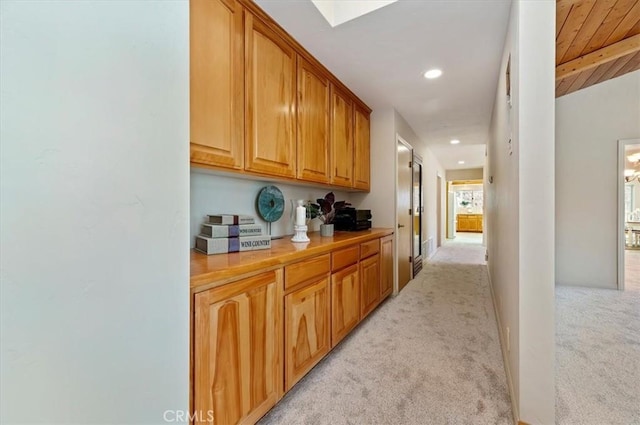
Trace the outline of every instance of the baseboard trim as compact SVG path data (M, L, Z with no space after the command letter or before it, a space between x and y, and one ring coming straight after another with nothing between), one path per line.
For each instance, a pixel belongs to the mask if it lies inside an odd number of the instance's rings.
M488 266L488 264L485 269L488 277L491 297L494 308L494 312L498 329L501 349L507 382L509 390L513 416L513 421L514 425L529 425L519 420L519 409L517 405L513 383L506 346L503 330L495 295L492 281Z

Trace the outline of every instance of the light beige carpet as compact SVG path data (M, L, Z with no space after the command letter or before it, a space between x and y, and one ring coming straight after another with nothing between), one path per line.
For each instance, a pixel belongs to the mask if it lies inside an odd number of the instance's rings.
M396 297L383 304L300 382L284 398L260 423L266 424L512 424L512 415L493 308L490 296L482 246L453 243L449 243L440 249L432 261L427 262L422 272Z
M556 290L556 380L557 394L556 411L557 423L563 425L640 425L640 251L627 251L626 278L626 291L558 286Z

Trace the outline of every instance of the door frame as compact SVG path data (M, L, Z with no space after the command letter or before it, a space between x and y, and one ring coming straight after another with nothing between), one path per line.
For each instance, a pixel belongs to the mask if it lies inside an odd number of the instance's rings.
M440 172L437 172L436 177L436 209L437 207L436 216L436 226L437 230L436 241L436 250L440 248L443 244L442 237L443 230L442 221L443 211L442 200L443 196L442 191L443 182L444 180Z
M412 146L397 133L396 134L396 143L394 148L395 152L394 171L394 230L395 237L394 252L394 277L393 294L395 295L399 293L399 274L398 263L399 259L398 250L399 243L398 234L398 201L397 199L398 195L397 191L398 185L398 144L400 143L410 150L412 159L414 150ZM410 207L413 208L413 200L410 195ZM410 272L411 280L413 277L413 270L410 266ZM410 232L413 233L413 223L411 223Z
M625 235L624 231L625 225L624 209L625 207L624 203L625 185L624 175L625 161L625 148L627 145L640 144L640 138L634 139L618 139L618 146L617 191L618 194L617 235L618 246L617 253L618 272L617 275L617 289L623 292L625 285Z
M411 266L412 274L412 278L416 276L416 264L420 263L420 269L418 272L423 268L427 257L424 250L426 230L424 224L424 212L425 198L424 194L425 190L424 185L424 162L422 157L413 150L411 166L412 174L411 201L412 217L411 223L412 229L411 237L412 241L412 262ZM414 226L416 222L416 209L419 208L418 213L419 219L418 221L420 229L419 238L419 249L421 252L420 256L416 256L414 251L415 245L415 235L416 235ZM414 200L416 199L415 192L416 186L414 181L416 169L419 164L420 168L420 175L419 188L420 192L419 196L420 206L414 204Z

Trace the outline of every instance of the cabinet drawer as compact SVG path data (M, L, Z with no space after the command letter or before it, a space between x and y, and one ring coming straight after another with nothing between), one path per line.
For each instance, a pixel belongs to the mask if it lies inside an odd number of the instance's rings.
M376 239L371 241L360 244L360 259L362 259L370 256L374 254L379 252L379 239Z
M329 273L331 269L331 261L330 254L326 254L314 258L296 263L285 267L285 289L291 288L300 283L318 276Z
M354 246L336 251L331 253L332 261L332 271L336 271L341 269L347 266L354 264L358 261L359 257L359 246Z

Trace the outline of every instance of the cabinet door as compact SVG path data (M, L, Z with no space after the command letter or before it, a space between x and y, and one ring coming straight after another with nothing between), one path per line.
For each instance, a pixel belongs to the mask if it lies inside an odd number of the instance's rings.
M243 422L254 423L272 407L281 398L283 377L282 372L282 329L281 325L282 299L282 270L265 273L195 295L194 372L194 413L198 415L195 424L235 424Z
M470 216L469 219L469 230L472 232L476 232L479 230L478 225L478 221L476 216Z
M483 216L481 215L477 217L477 229L479 232L483 232Z
M332 332L332 347L344 338L358 323L360 319L360 288L359 281L358 264L355 264L332 275L331 288L331 301L332 320L331 324Z
M370 187L370 124L369 113L356 104L354 107L354 139L355 145L354 168L354 187L368 191Z
M295 116L296 68L296 57L293 48L276 33L261 21L249 13L245 13L245 25L246 105L245 170L276 176L295 178L296 158Z
M460 232L464 232L469 231L470 227L469 219L468 216L464 215L458 215L457 218L457 222L456 231Z
M393 289L393 235L389 235L381 239L380 262L381 295L382 300L392 293Z
M243 169L244 129L244 97L243 8L234 0L191 0L190 5L190 157L192 163L217 166L234 169Z
M332 86L331 99L331 112L332 116L331 123L331 183L342 186L349 187L353 187L354 144L353 137L353 103L349 96L344 93L334 86Z
M330 305L329 284L329 279L326 277L290 294L285 297L285 357L286 369L285 374L287 391L306 374L330 349L330 322L329 309Z
M324 183L328 183L330 179L329 159L330 146L329 109L330 105L329 80L322 72L302 58L298 56L298 93L297 122L298 126L297 141L297 178L303 180Z
M380 298L380 279L379 254L375 254L375 255L360 261L361 294L361 305L360 309L361 313L361 319L363 319L378 305Z

